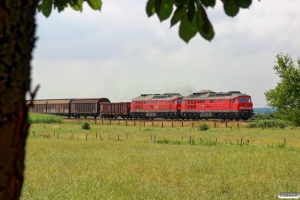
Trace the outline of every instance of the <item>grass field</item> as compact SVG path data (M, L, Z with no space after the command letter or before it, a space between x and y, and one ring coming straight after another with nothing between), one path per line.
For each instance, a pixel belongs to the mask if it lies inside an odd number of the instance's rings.
M194 124L194 128L188 124L183 127L175 127L147 126L143 127L143 123L132 126L113 124L107 121L103 125L99 123L95 125L91 122L91 130L81 130L81 122L73 122L58 124L32 124L30 131L30 135L27 141L25 180L21 199L277 199L278 192L300 192L300 173L299 169L300 159L300 142L299 129L257 129L239 128L235 126L214 128L212 124L208 131L199 131L198 126L201 122ZM242 148L239 144L242 137L243 141ZM190 137L194 140L190 146ZM282 143L286 137L286 146Z

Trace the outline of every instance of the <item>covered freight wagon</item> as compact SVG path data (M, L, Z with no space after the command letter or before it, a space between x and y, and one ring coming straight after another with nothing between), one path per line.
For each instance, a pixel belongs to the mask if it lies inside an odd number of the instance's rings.
M78 117L83 116L86 118L88 116L92 116L95 118L100 115L100 107L101 103L106 102L110 102L110 100L106 98L92 98L82 99L76 98L78 99L73 99L70 104L71 111L70 114L76 118L80 118Z
M47 113L51 114L67 116L70 117L70 102L73 100L71 99L51 99L53 100L48 100L47 105Z
M29 108L29 112L38 113L47 113L47 104L48 100L28 100L26 103L27 105L32 104Z

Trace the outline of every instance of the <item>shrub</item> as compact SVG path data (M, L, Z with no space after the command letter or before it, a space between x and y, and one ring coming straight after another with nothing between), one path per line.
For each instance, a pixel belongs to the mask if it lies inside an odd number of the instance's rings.
M199 129L199 130L204 131L208 130L209 128L209 126L207 124L203 123L204 124L200 124Z
M160 139L162 140L158 140L155 142L162 144L168 144L172 142L168 139Z
M47 124L54 123L62 123L62 118L60 116L44 114L29 114L28 121L30 124L37 123L49 123Z
M284 129L287 126L289 126L289 124L279 119L266 119L264 120L257 120L248 124L247 127L250 128L274 128L272 127Z
M82 129L86 130L90 129L90 127L89 123L85 122L82 126Z
M180 145L184 143L184 142L177 140L162 139L160 139L156 141L156 143L163 144L175 144Z
M259 120L265 120L276 119L276 116L273 114L256 114L254 115L249 119L256 121Z

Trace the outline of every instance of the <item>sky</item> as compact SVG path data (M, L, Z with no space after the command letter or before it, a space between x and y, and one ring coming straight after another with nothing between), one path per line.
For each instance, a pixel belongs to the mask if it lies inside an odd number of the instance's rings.
M90 98L108 98L113 102L130 101L141 94L166 93L174 92L186 95L205 89L209 89L215 92L240 91L251 96L255 107L266 107L264 92L276 87L279 80L273 68L276 63L276 55L282 53L291 55L295 61L300 55L300 9L300 0L253 0L252 4L249 9L241 9L236 17L231 18L225 14L221 1L217 0L215 8L207 8L208 16L214 28L215 36L211 42L204 39L198 34L187 44L179 38L177 25L170 28L170 19L161 23L156 15L148 18L145 10L146 0L104 0L101 12L93 10L85 3L82 13L69 8L59 14L55 9L48 18L39 13L37 15L36 45L33 54L31 77L31 85L32 91L39 83L40 87L35 99Z

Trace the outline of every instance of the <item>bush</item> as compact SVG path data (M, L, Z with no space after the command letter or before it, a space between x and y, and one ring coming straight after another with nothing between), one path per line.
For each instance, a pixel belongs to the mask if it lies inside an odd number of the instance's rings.
M60 116L44 114L29 114L28 121L30 124L37 123L49 123L47 124L54 123L62 123L62 118Z
M90 127L89 123L85 122L82 126L82 129L86 130L90 129Z
M257 120L248 124L247 127L250 128L279 128L283 129L287 126L289 126L289 124L281 120L277 119L268 119L264 120Z
M203 123L204 124L200 124L199 129L199 130L204 131L208 130L209 128L209 126L207 124Z
M253 115L250 119L251 120L257 121L258 120L265 120L276 119L276 116L273 114L257 114Z
M162 144L168 144L172 142L168 139L160 139L162 140L158 140L155 142Z
M176 144L180 145L184 143L184 142L177 140L173 141L175 140L164 139L160 139L156 141L156 143L163 144Z

